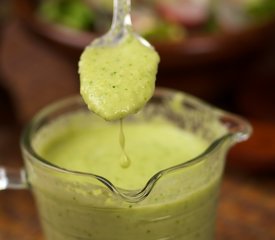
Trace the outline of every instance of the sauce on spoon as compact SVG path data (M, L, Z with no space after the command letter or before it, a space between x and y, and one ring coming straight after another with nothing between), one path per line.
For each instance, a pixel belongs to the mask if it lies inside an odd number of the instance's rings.
M144 46L134 34L130 34L117 44L113 45L91 47L87 47L80 58L79 66L80 82L81 84L80 91L83 98L90 110L106 120L116 120L121 119L130 114L135 113L143 107L153 94L155 86L155 81L159 60L159 56L153 48Z

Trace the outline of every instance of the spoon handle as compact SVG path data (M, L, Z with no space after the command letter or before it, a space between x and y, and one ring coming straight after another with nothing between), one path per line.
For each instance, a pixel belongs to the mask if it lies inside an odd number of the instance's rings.
M115 32L120 35L121 34L125 35L125 31L131 30L130 29L132 24L131 21L130 10L131 12L131 0L114 0L114 4L113 19L112 23L111 30L113 33Z

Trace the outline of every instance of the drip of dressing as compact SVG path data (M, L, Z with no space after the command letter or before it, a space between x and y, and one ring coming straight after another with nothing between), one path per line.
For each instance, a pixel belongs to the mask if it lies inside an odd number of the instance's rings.
M129 168L131 164L131 161L125 149L125 136L123 126L123 119L120 119L120 126L119 139L119 143L122 151L122 155L120 161L120 166L123 168Z

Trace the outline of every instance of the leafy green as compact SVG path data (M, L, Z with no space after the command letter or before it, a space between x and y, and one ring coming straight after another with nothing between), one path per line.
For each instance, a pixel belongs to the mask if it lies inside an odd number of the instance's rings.
M151 30L142 34L145 38L151 39L164 40L174 40L174 41L182 39L185 35L185 29L181 26L176 25L171 23L168 23L163 21L159 21Z
M95 15L82 0L50 0L42 2L39 8L39 14L45 19L52 22L61 24L72 28L86 30L91 28L94 24L95 19Z
M253 19L251 20L259 21L266 20L273 16L275 16L275 1L273 0L264 0L260 1L256 1L248 6L247 7L247 11L248 15Z

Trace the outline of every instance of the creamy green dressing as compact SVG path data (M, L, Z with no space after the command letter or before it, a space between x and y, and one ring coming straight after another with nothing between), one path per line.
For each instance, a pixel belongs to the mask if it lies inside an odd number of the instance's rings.
M220 175L220 167L213 172L212 166L205 162L201 162L177 174L177 171L164 177L165 181L159 180L153 190L145 200L135 204L128 203L120 200L106 186L102 186L99 181L92 181L92 176L83 178L68 174L68 176L49 171L45 172L45 168L37 169L39 177L30 176L45 233L48 240L74 240L78 239L95 240L149 240L164 239L187 240L214 240L215 213ZM154 174L161 170L187 161L199 155L207 148L208 144L201 138L179 128L167 120L159 118L143 121L124 121L124 132L127 140L125 148L132 161L131 165L126 169L120 166L121 149L118 142L119 122L107 122L96 116L86 113L79 112L56 120L48 126L41 129L34 139L32 144L35 151L48 162L66 169L96 174L106 178L116 186L125 189L141 189ZM218 159L212 164L222 163L222 159ZM52 173L51 179L47 176Z
M99 118L88 115L76 115L66 119L66 122L57 122L51 129L47 129L47 136L43 135L43 142L41 139L36 147L39 154L45 159L51 163L64 168L71 170L91 173L105 177L118 187L128 189L139 189L145 186L146 182L156 173L159 171L184 162L195 157L204 151L208 144L200 138L188 132L182 130L165 120L157 119L147 122L123 122L124 133L127 140L125 147L125 151L131 160L131 163L126 170L121 164L121 157L124 157L119 144L118 137L120 129L119 122L113 123L104 121Z
M130 114L135 113L142 108L151 97L154 91L157 69L159 61L159 56L153 48L145 47L134 35L130 35L118 44L113 46L97 47L87 47L80 58L79 67L80 81L81 85L80 90L81 94L89 109L106 120L113 120L120 119Z

